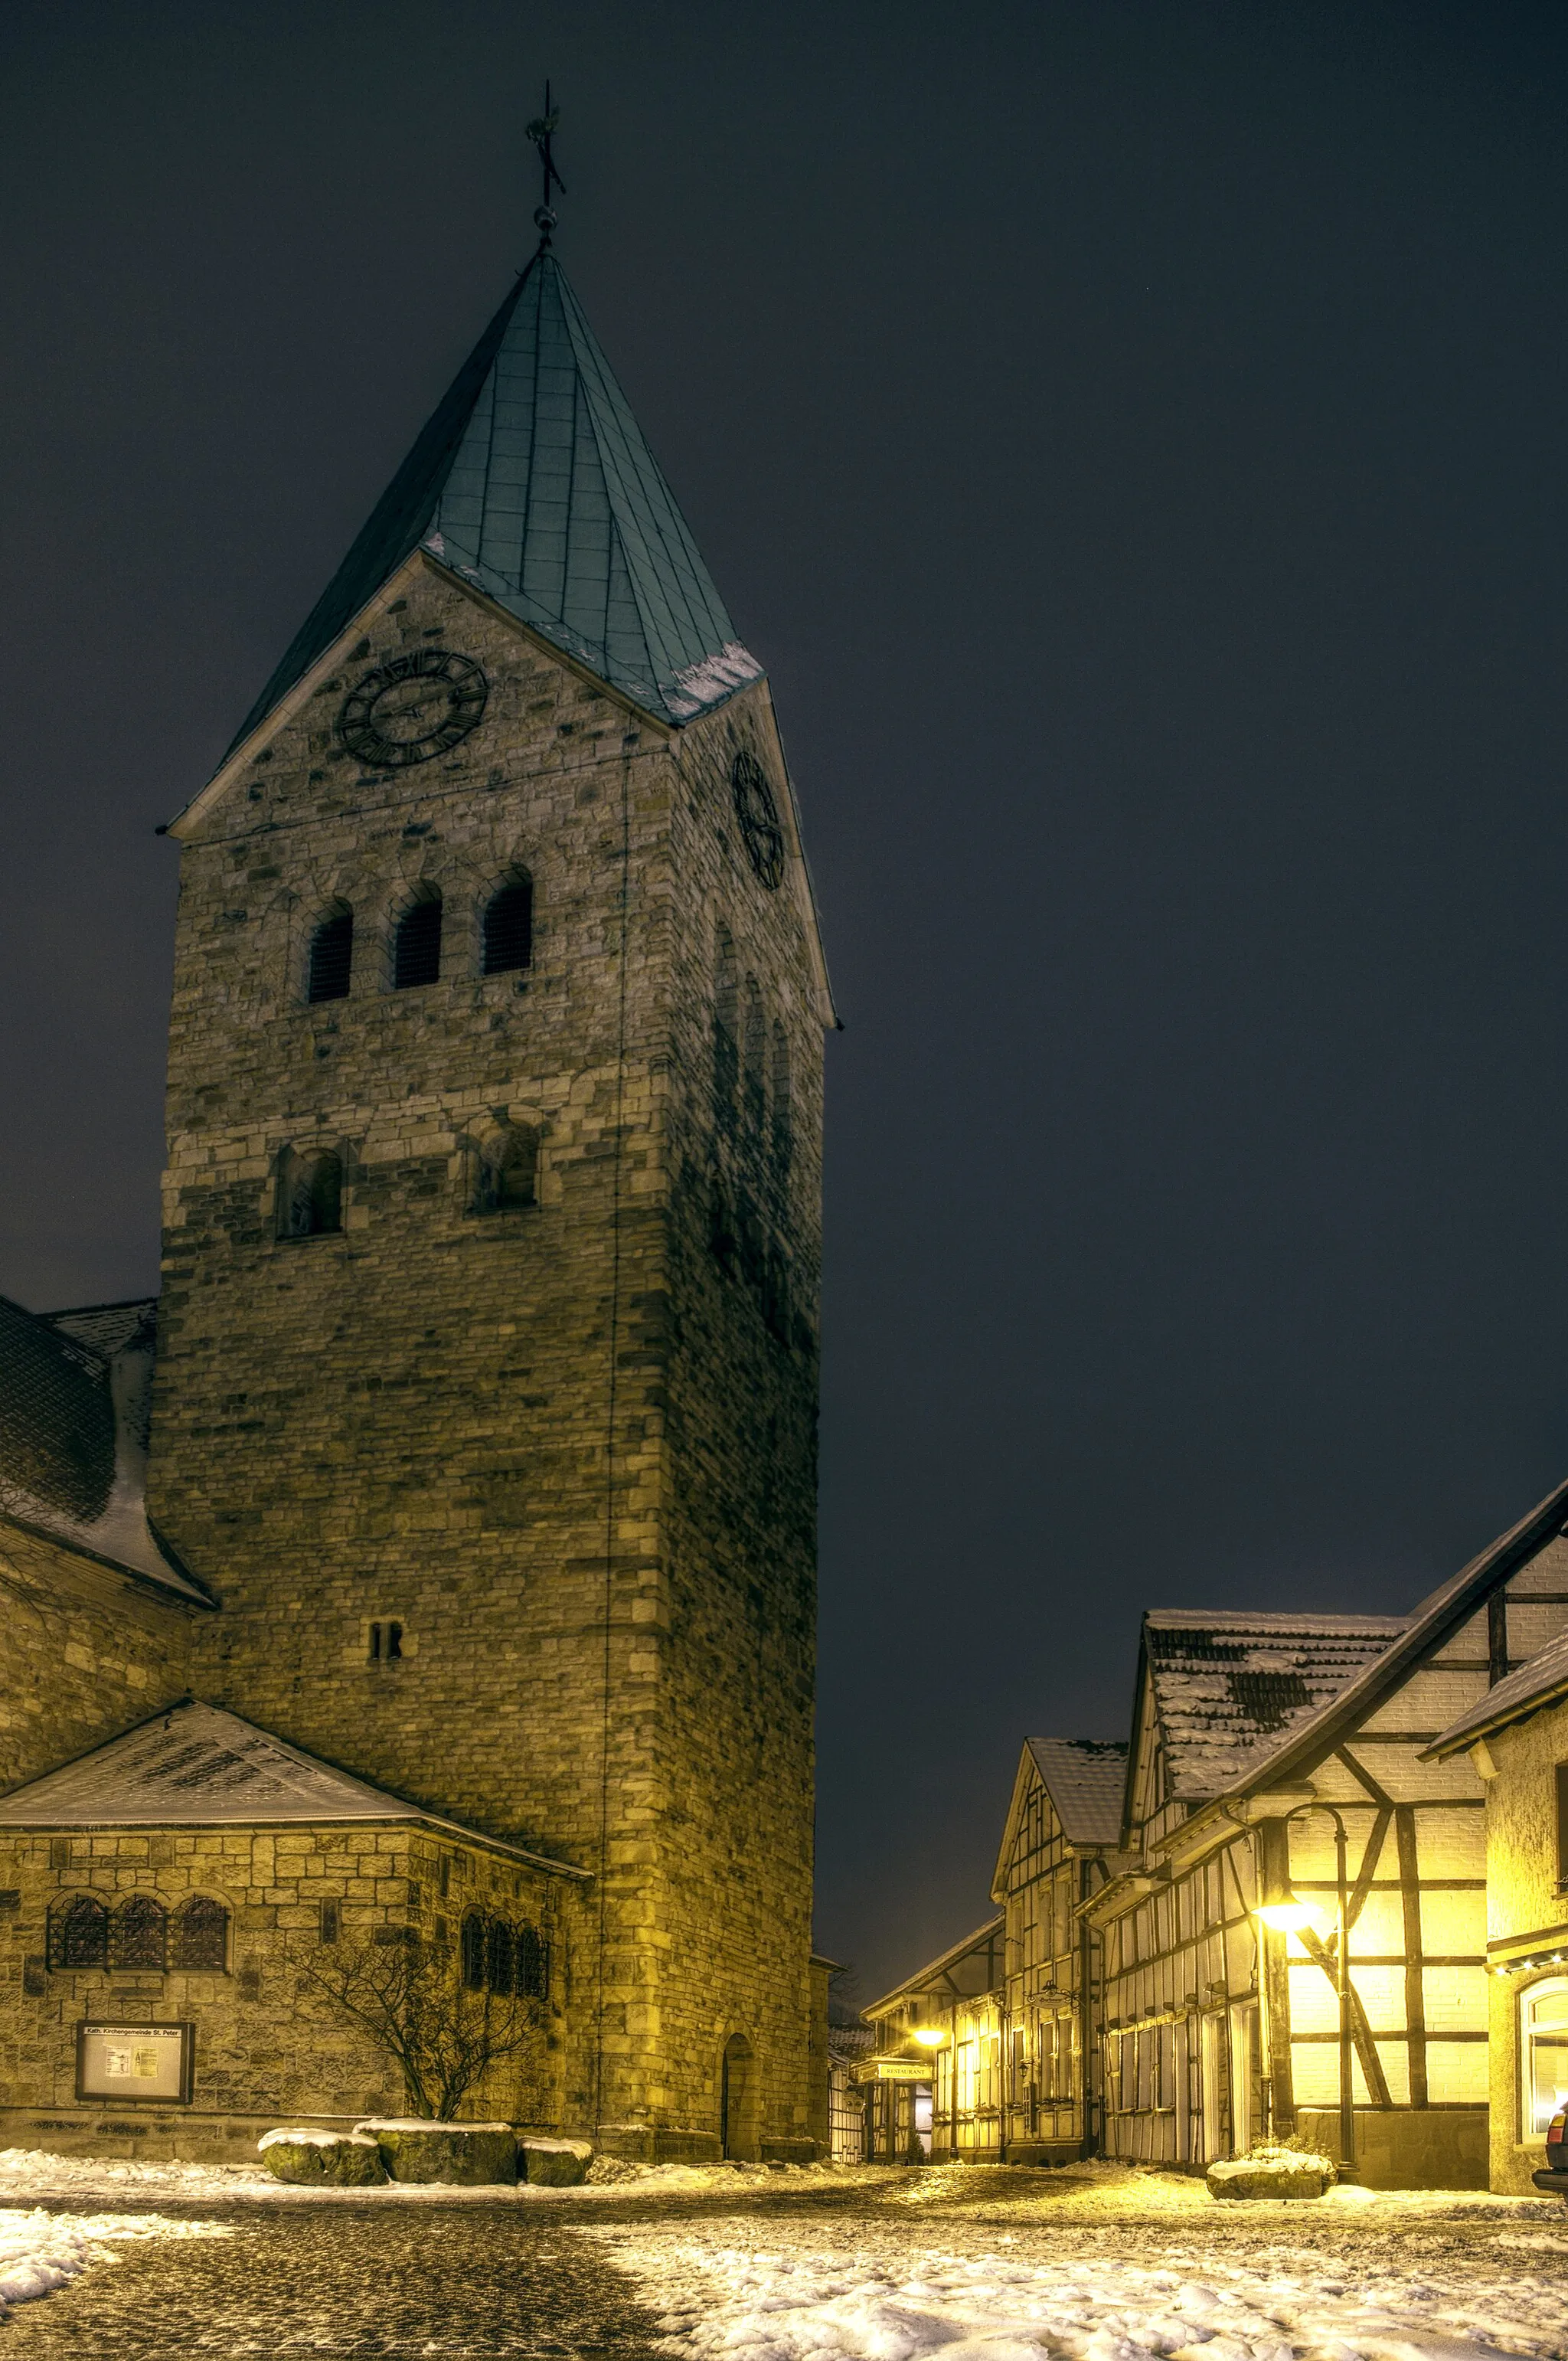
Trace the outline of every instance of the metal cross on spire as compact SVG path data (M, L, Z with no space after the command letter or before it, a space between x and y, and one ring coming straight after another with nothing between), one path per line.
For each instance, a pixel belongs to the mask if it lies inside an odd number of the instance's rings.
M526 125L526 137L539 149L543 176L542 202L532 218L541 234L541 252L548 247L558 218L550 203L553 187L565 195L565 185L554 167L552 151L552 138L559 122L559 110L553 110L550 85L547 80L545 87L543 114Z

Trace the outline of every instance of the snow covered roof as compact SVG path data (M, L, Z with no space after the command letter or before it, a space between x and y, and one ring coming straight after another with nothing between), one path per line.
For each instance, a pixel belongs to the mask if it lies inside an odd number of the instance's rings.
M1336 1695L1287 1732L1266 1762L1270 1783L1283 1784L1312 1769L1336 1741L1340 1731L1376 1709L1423 1660L1442 1645L1499 1587L1528 1565L1568 1526L1568 1484L1565 1480L1420 1604L1390 1647L1372 1660Z
M148 1520L145 1495L155 1302L137 1301L41 1317L0 1296L0 1518L123 1570L160 1589L204 1606L213 1602L158 1539Z
M645 710L683 724L762 676L762 667L742 644L667 485L554 253L538 254L505 298L242 724L230 754L259 726L416 548L483 591Z
M1261 1613L1241 1610L1151 1610L1144 1620L1144 1647L1172 1795L1189 1800L1207 1798L1249 1780L1266 1761L1271 1765L1282 1741L1339 1697L1358 1675L1385 1656L1409 1626L1406 1618Z
M959 1942L949 1948L882 1998L868 2004L861 2014L869 2019L900 2004L910 1994L929 1993L943 1988L957 1995L976 1995L992 1988L1000 1979L999 1951L1004 1930L1004 1915L998 1914ZM964 1971L970 1960L976 1962L976 1970L966 1975Z
M1069 1844L1115 1846L1121 1830L1127 1752L1125 1741L1032 1738L1025 1741Z
M1525 1664L1491 1687L1484 1697L1441 1733L1422 1759L1439 1759L1460 1751L1489 1732L1568 1697L1568 1632L1566 1629Z
M21 1828L104 1828L419 1822L462 1837L555 1873L581 1879L587 1872L463 1827L313 1757L225 1709L188 1699L62 1767L0 1797L0 1826Z

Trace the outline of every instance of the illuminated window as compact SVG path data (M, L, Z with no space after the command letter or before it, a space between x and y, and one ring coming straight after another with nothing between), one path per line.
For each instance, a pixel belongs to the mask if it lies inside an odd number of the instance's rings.
M1521 2074L1523 2136L1528 2140L1542 2138L1556 2109L1568 2103L1568 1978L1555 1977L1530 1986L1520 1996Z

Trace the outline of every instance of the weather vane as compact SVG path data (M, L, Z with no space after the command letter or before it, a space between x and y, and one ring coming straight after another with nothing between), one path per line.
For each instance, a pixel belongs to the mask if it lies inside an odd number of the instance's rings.
M541 252L548 247L558 218L550 203L553 187L565 195L565 185L554 167L552 151L552 138L559 122L559 110L553 110L550 85L546 81L543 115L526 125L526 136L539 151L543 174L542 202L532 218L541 234Z

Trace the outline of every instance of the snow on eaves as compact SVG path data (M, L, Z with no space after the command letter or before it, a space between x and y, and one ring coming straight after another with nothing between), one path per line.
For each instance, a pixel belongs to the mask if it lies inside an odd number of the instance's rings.
M1157 1610L1145 1618L1145 1647L1172 1795L1198 1801L1245 1782L1263 1769L1291 1735L1381 1656L1408 1628L1407 1618L1257 1613L1242 1610Z

